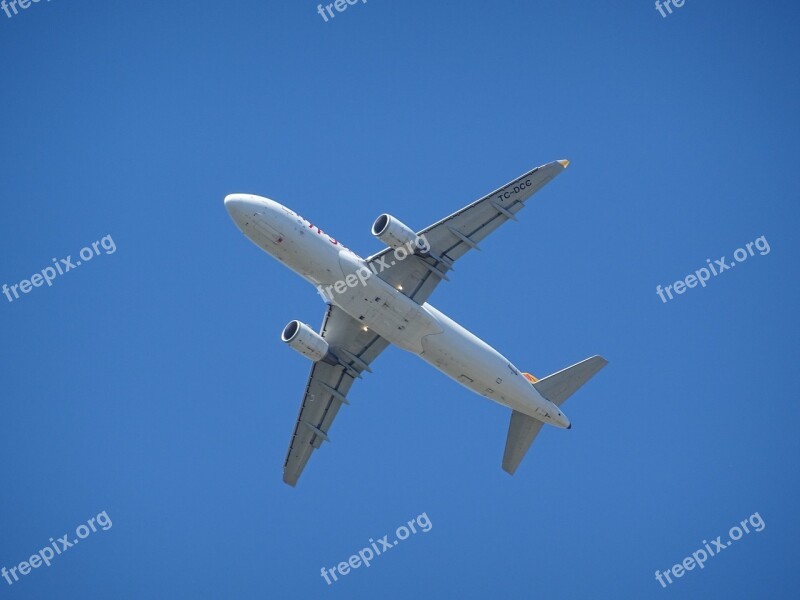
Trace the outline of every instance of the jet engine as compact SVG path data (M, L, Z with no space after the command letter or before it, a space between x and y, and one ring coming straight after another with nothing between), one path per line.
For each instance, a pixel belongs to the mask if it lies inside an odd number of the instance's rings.
M381 214L375 221L372 226L372 234L389 247L394 248L406 246L410 249L425 247L419 241L419 237L408 227L397 219L388 214Z
M327 342L308 325L297 320L292 320L283 330L280 339L292 348L307 358L315 362L322 360L328 354L329 346Z

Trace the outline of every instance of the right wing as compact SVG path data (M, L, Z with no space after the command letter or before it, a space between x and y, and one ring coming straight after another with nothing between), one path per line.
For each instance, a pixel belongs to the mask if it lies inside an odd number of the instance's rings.
M453 263L471 249L479 249L477 244L508 220L515 219L515 214L523 208L526 200L567 168L568 160L558 160L533 169L471 204L418 232L417 236L424 236L430 247L429 255L414 254L401 261L392 261L389 269L382 266L389 263L388 253L392 252L392 248L387 248L366 259L378 276L419 304L423 304L441 280L447 278L446 274L452 267Z
M328 438L327 433L341 405L347 402L346 396L355 378L360 376L361 370L369 370L369 363L389 345L388 341L371 331L364 331L362 324L339 308L331 304L326 312L320 333L329 344L331 352L339 358L340 364L330 364L323 361L313 362L295 428L290 443L284 466L283 481L294 487L313 451L321 446Z

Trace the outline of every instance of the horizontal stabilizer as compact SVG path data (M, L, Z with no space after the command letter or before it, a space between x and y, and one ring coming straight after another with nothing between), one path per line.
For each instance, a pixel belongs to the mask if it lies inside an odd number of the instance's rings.
M542 426L544 422L514 410L511 416L503 461L502 466L505 471L513 475Z
M557 406L559 406L601 369L608 363L602 356L596 355L537 381L533 385L542 396Z
M557 406L559 406L601 369L608 363L602 356L594 356L539 380L527 374L526 377L542 396ZM514 410L511 416L502 467L507 472L513 475L522 460L541 429L543 422Z

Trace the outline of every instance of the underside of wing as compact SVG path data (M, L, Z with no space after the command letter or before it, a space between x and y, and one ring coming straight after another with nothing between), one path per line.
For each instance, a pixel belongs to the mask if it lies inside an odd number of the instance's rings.
M471 249L479 249L479 243L506 221L515 219L516 213L522 209L526 200L564 170L569 162L565 160L559 160L537 167L471 204L417 233L422 238L427 241L428 252L419 252L403 260L391 261L392 248L388 248L368 258L367 262L374 265L391 264L389 268L373 268L382 279L420 304L424 303L441 280L447 278L447 272L451 270L455 261Z
M360 377L362 371L369 370L369 364L388 345L387 341L373 332L364 330L360 323L333 305L329 305L319 334L329 343L332 359L313 363L284 465L283 480L291 486L295 485L313 451L321 446L324 441L328 441L328 432L342 404L348 404L346 396L355 378Z

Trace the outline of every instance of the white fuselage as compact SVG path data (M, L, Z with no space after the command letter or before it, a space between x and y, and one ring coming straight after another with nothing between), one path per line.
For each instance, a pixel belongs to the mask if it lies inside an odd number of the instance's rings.
M296 213L274 201L258 196L246 194L234 194L225 198L225 205L237 226L251 241L314 285L327 300L391 343L417 355L465 387L485 397L542 421L564 428L569 427L569 421L559 408L542 396L508 359L480 339L427 303L420 305L372 273L364 260Z

